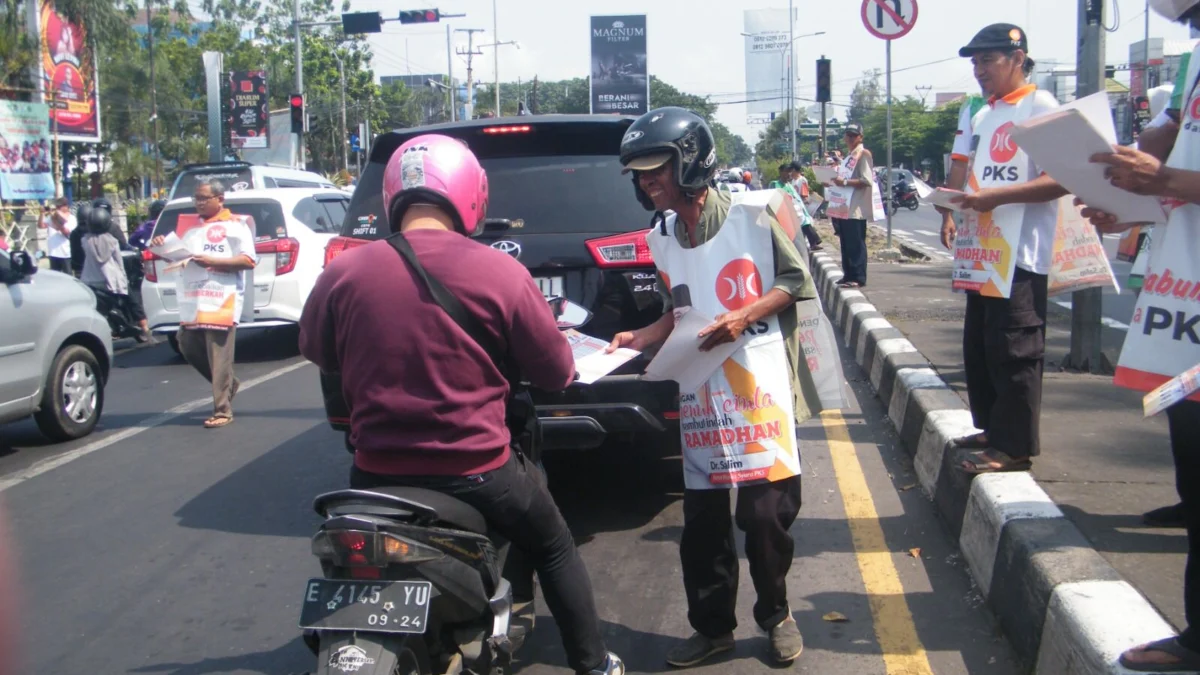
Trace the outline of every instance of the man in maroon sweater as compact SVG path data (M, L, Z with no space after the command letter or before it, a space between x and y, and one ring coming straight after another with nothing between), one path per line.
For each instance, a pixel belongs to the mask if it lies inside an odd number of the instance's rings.
M420 278L387 241L377 241L339 255L320 275L301 316L300 349L322 371L339 373L351 416L351 444L356 450L350 485L363 490L384 485L411 485L448 493L479 509L493 529L529 557L541 581L548 606L560 627L570 666L580 673L624 674L623 662L604 648L588 572L540 471L518 452L512 451L504 414L511 385L489 354L436 303ZM384 173L384 203L392 230L402 232L429 276L441 282L486 329L488 341L497 346L535 387L552 391L565 389L574 379L574 357L546 302L526 269L507 255L464 237L482 230L487 201L487 178L475 157L459 142L442 136L420 136L399 147Z

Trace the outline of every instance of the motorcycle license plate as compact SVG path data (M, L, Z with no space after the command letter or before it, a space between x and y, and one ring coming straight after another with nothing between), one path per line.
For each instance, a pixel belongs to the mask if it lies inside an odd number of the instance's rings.
M361 630L388 633L423 633L426 627L433 584L426 581L352 581L315 578L306 583L299 626L306 629Z

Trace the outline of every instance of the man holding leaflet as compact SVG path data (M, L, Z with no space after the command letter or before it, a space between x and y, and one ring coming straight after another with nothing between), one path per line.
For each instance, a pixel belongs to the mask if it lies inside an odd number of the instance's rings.
M633 172L633 188L641 205L656 214L647 241L654 255L665 311L659 320L643 329L614 335L609 351L625 346L639 351L664 342L686 311L716 318L698 334L701 351L739 340L755 349L740 348L696 391L681 391L680 419L685 471L684 522L680 550L689 621L696 633L667 654L667 663L678 668L697 665L715 654L733 649L739 560L733 529L734 521L746 534L746 552L757 597L753 618L770 635L770 657L777 663L790 663L803 651L803 640L790 611L785 580L795 551L790 529L801 506L800 456L792 426L820 411L820 400L800 344L796 307L797 300L817 298L813 282L790 236L775 218L745 219L748 207L707 186L716 169L715 140L703 118L681 108L660 108L640 117L625 133L619 154L626 173ZM731 518L729 490L739 487L735 518Z
M1011 127L1058 106L1054 98L1025 80L1032 68L1025 31L1011 24L995 24L982 29L958 54L973 62L975 76L982 90L991 94L987 104L973 117L970 159L967 174L967 194L952 201L973 212L967 216L967 232L959 233L956 258L969 238L1003 237L1008 259L996 263L992 278L1008 282L1003 289L992 280L968 291L963 343L968 396L974 424L982 432L955 440L956 446L965 450L960 469L971 474L1027 470L1039 450L1039 425L1044 354L1048 274L1052 263L1057 214L1056 200L1067 193L1053 180L1040 172L1010 138ZM955 279L960 278L961 266L956 264Z
M1186 78L1180 81L1164 118L1139 138L1139 149L1118 146L1113 153L1097 154L1091 160L1109 165L1106 173L1113 185L1135 194L1160 196L1168 213L1166 224L1154 226L1144 282L1116 369L1115 384L1140 391L1150 391L1200 362L1199 294L1196 281L1200 276L1200 140L1196 139L1200 105L1200 47L1190 57ZM1179 635L1131 648L1120 656L1120 665L1137 672L1200 672L1200 456L1200 391L1166 409L1183 520L1188 536L1188 557L1184 575L1184 603L1187 626ZM1200 28L1200 0L1150 0L1153 9L1170 20ZM1115 233L1130 229L1134 223L1118 223L1114 216L1086 207L1083 212L1102 233Z

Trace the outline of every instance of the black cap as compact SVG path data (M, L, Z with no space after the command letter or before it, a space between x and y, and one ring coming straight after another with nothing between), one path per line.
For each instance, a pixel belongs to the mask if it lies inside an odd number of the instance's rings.
M851 134L861 136L863 133L862 126L858 123L850 123L845 125L844 130L844 134Z
M1028 54L1029 50L1026 32L1016 25L1004 23L998 23L986 27L976 34L969 44L959 50L959 57L969 57L976 53L986 51L998 51L1007 52L1019 49Z

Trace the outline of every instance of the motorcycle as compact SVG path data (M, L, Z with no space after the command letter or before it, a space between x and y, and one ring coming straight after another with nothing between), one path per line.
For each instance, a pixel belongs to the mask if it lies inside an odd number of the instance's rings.
M138 324L133 318L129 303L131 302L128 296L121 296L95 286L91 287L97 298L97 311L108 320L114 338L132 338L141 342L147 339ZM134 292L135 281L140 279L143 273L140 252L135 250L121 251L123 265L129 278L130 292Z
M901 206L913 211L919 209L919 196L915 187L906 183L894 185L892 197L892 208L897 211Z
M422 488L387 487L368 490L341 490L317 496L312 506L324 521L312 539L312 553L320 560L323 576L309 580L304 589L299 623L306 643L317 655L316 675L354 672L366 675L427 675L438 674L507 675L515 653L527 636L524 626L515 625L512 588L502 574L509 546L491 540L484 518L477 510L452 496ZM591 319L591 311L562 298L549 298L560 331L581 326Z

